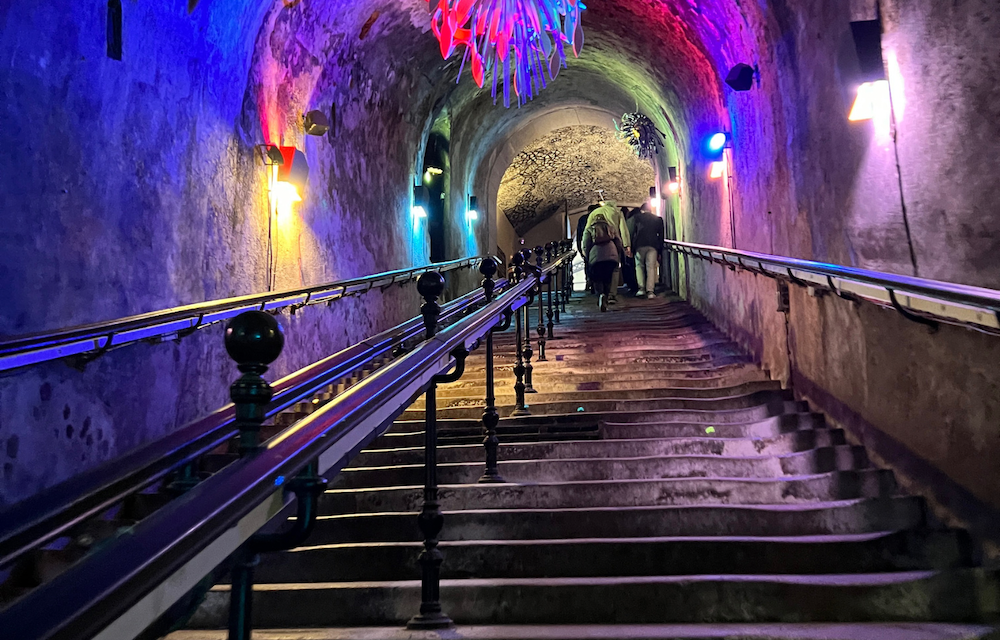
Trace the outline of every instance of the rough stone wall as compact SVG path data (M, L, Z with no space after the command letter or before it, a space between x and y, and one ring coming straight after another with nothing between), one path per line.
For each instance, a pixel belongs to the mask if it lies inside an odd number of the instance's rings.
M848 123L858 69L848 25L853 16L844 4L775 0L761 14L743 6L757 48L741 53L761 66L761 83L745 95L726 91L734 138L735 244L737 248L998 288L995 244L1000 235L1000 219L988 214L998 197L996 173L989 168L1000 152L996 131L1000 92L996 81L1000 48L993 46L998 16L995 2L883 2L884 46L893 93L898 154L890 135L879 134L871 122ZM998 340L949 326L933 336L894 313L865 304L858 307L834 297L813 298L793 286L787 332L783 315L776 312L775 282L696 260L682 260L679 287L700 309L762 360L775 377L787 382L939 504L984 535L997 536L995 507L1000 506L1000 486L992 473L1000 439L996 427L998 377L991 372ZM726 207L701 207L695 200L692 217L680 216L681 236L690 241L726 245ZM903 206L917 260L911 260ZM720 73L737 60L721 58ZM718 197L727 195L721 182Z
M253 146L266 142L297 145L310 159L310 182L291 218L272 227L276 259L275 288L297 287L427 262L426 230L411 227L410 183L440 85L437 75L449 72L423 38L427 29L421 4L376 3L346 11L338 5L265 3L259 7L223 0L187 12L184 3L125 3L124 60L105 58L103 4L5 8L0 53L11 63L0 75L6 99L0 107L11 153L3 154L5 226L0 237L3 335L13 335L266 290L268 209L265 170L254 157ZM225 403L236 372L222 348L221 325L174 343L131 346L105 355L81 372L55 362L0 378L0 504L14 502L160 436ZM418 301L412 285L283 316L287 348L268 375L273 379L417 313ZM334 106L335 126L323 139L303 136L300 117L308 109ZM471 287L479 278L465 274L460 286ZM399 43L413 43L410 57Z

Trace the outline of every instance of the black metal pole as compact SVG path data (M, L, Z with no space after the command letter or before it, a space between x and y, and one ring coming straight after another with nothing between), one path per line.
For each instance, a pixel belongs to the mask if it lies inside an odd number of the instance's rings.
M544 251L543 246L535 246L534 253L535 251L538 282L536 286L537 296L537 316L538 322L537 326L538 356L537 361L547 361L545 353L546 339L546 335L543 292L544 294L543 277L543 269L544 265L543 261Z
M525 368L525 393L537 393L533 386L533 367L531 362L531 358L534 353L531 346L531 330L530 311L531 305L534 301L534 287L528 294L529 298L528 302L522 307L521 311L523 314L523 328L524 332L522 356L523 356ZM525 249L520 252L526 268L525 273L532 270L531 260L533 253L531 249Z
M554 320L556 324L561 324L560 316L560 312L562 292L561 288L562 266L560 263L553 272L553 283L551 292L555 293L554 316ZM561 242L552 242L552 259L556 259L561 253Z
M260 429L264 420L266 408L273 395L273 390L262 375L282 351L284 340L280 325L272 315L259 311L247 311L236 316L227 326L225 332L225 347L242 374L230 387L230 396L235 406L236 425L239 430L239 454L244 457L256 454L260 449ZM231 571L232 577L229 616L229 640L250 640L252 628L253 569L259 558L248 542L236 554L237 559Z
M495 404L493 329L487 333L486 340L485 388L486 396L482 420L485 434L483 443L485 449L486 469L478 481L482 483L500 483L505 482L498 470L498 454L499 442L496 429L499 422L499 417ZM484 277L482 283L487 304L492 303L495 284L493 278L497 271L497 263L491 258L486 258L481 262L479 270Z
M547 292L546 296L547 308L546 314L547 320L547 340L554 339L554 330L553 291L553 280L558 272L558 269L554 269L549 274L547 278ZM553 259L555 243L551 242L546 245L546 264L551 264Z
M436 382L432 382L425 393L425 481L422 510L418 517L418 525L424 537L424 547L419 557L421 568L421 603L419 611L407 624L408 629L439 629L453 626L451 619L443 612L440 600L440 568L443 558L438 547L438 537L443 527L443 517L438 499L436 440ZM435 336L440 310L437 300L444 288L444 278L438 272L425 272L417 281L418 292L425 301L421 308L427 340Z
M515 364L514 368L515 380L514 388L516 399L516 406L511 415L516 416L530 415L525 402L525 395L526 387L524 380L526 370L523 359L522 324L522 314L520 310L512 311L515 322ZM523 275L523 257L516 253L512 259L514 281L519 281Z

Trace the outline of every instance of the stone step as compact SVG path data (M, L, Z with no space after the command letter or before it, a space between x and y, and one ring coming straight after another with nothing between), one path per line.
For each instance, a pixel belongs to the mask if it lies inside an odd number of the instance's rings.
M502 437L498 455L500 460L591 458L603 455L610 457L633 457L679 455L751 456L756 455L782 455L811 449L846 444L842 430L820 429L803 429L768 438L715 438L711 437L577 440L558 442L510 442L508 437ZM370 449L362 452L351 463L357 466L386 466L412 464L422 464L424 457L424 446L393 449ZM485 453L482 444L478 441L474 444L448 445L438 447L438 459L440 463L484 463Z
M626 421L630 424L647 423L693 423L710 425L751 423L786 414L794 414L807 410L808 405L804 402L775 399L752 405L747 397L731 401L730 406L746 405L739 408L677 408L682 407L701 407L725 406L725 402L712 400L616 401L593 401L586 406L576 403L546 403L533 405L529 396L527 408L532 415L510 417L514 407L497 407L498 412L505 421L517 425L568 424ZM438 421L442 428L475 428L481 421L482 410L474 408L460 409L438 410ZM411 431L414 426L423 425L425 414L422 410L411 410L403 413L390 430L397 432Z
M672 387L639 385L634 382L621 383L619 388L608 386L615 383L589 382L582 382L565 389L554 389L551 380L547 380L544 389L540 391L539 396L547 400L571 399L583 393L592 394L600 393L612 397L621 397L619 393L634 394L644 397L669 398L714 398L738 396L761 391L781 391L780 381L762 380L748 381L725 387ZM485 386L455 388L451 385L443 385L437 391L439 405L446 399L456 397L485 399ZM496 385L495 393L498 398L514 397L512 387ZM601 398L597 394L586 397ZM423 395L417 402L423 403Z
M767 409L775 403L794 402L791 392L779 390L768 390L728 397L706 398L660 398L644 396L643 391L623 392L580 392L573 394L532 394L529 401L531 414L538 415L565 414L579 411L582 406L585 411L608 413L630 413L634 411L673 411L718 412L744 410L750 419L767 417ZM482 407L470 406L448 406L448 401L438 403L437 414L441 419L482 418ZM400 420L422 419L424 409L412 407L401 414ZM513 406L496 406L502 418L509 416L513 410ZM554 395L557 399L549 399Z
M551 624L757 622L858 622L881 621L910 622L983 622L999 614L997 575L980 569L863 574L803 575L714 575L442 580L441 599L444 611L459 624ZM253 608L254 627L265 628L390 624L403 625L420 607L420 583L414 581L255 584ZM219 627L225 624L229 598L227 585L215 586L191 621L193 627Z
M933 569L944 570L971 566L971 541L963 531L905 531L831 536L785 537L622 538L616 539L454 541L442 543L442 578L528 578L644 575L763 574L779 570L785 574L868 573ZM420 575L418 557L423 544L417 541L309 546L272 556L255 573L255 581L262 583L381 581L417 579Z
M758 438L764 440L804 429L823 429L825 425L823 414L801 413L787 413L749 422L721 423L666 421L676 415L670 414L637 412L627 416L635 420L651 419L651 422L620 423L606 424L604 420L613 417L621 419L617 414L592 414L580 413L562 416L534 416L502 419L498 426L498 434L502 441L533 441L607 438L611 439L688 438ZM371 444L370 449L386 449L422 446L424 442L424 421L399 422L391 426L390 431ZM483 434L481 420L438 420L438 445L482 442Z
M714 504L792 504L813 501L831 501L867 497L883 497L892 495L896 489L893 472L879 469L864 469L771 479L747 478L681 478L563 482L540 482L532 484L473 484L441 485L438 498L444 509L530 508L534 509L593 508L615 506L648 506ZM423 502L422 485L354 489L334 489L326 491L320 499L320 514L419 510Z
M401 627L357 627L270 631L266 630L254 631L254 640L439 640L448 637L470 640L1000 640L1000 632L988 625L932 623L775 623L718 624L645 624L541 625L459 626L447 631L411 631ZM226 632L206 630L178 631L168 636L168 640L227 640Z
M917 528L925 523L925 506L922 498L908 497L875 498L801 504L756 505L626 506L567 509L532 509L510 508L451 511L446 508L441 540L520 539L636 538L664 536L690 537L728 535L766 537L856 534ZM357 542L411 541L420 540L416 510L411 512L355 513L320 517L309 540L312 545Z
M616 458L600 457L565 459L502 459L498 466L500 473L508 482L523 483L699 477L761 478L808 475L834 471L866 468L870 466L864 447L844 445L779 456L736 457L685 455ZM423 482L425 470L423 463L408 465L365 467L350 467L337 476L331 486L335 488L355 488L417 485ZM438 481L442 484L467 484L477 482L483 471L483 463L478 461L465 463L438 463Z
M683 374L678 377L665 375L656 371L635 373L627 369L622 371L600 375L561 372L557 375L540 376L539 382L545 389L553 391L572 391L581 388L594 390L605 389L656 388L661 387L693 389L703 388L707 389L720 387L729 388L746 382L767 381L767 375L755 367L751 368L744 367L730 373L723 372L717 375ZM440 386L439 391L475 389L478 396L484 388L484 376L466 375L458 382ZM496 389L505 388L512 389L515 377L508 367L507 371L495 371Z

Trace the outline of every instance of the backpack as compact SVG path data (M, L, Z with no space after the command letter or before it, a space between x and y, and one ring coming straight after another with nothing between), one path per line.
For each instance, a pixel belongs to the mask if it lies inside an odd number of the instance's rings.
M595 244L600 245L606 244L613 241L614 237L613 232L609 224L603 221L598 221L593 226L593 240Z

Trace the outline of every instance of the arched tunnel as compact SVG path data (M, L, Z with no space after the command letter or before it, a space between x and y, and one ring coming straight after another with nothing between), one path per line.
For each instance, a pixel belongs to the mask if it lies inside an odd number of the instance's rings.
M0 234L0 362L14 363L0 371L0 517L15 521L77 482L173 435L229 401L228 388L239 374L225 347L224 324L197 310L195 328L145 333L120 349L110 346L150 315L242 296L265 296L478 256L497 256L502 277L518 251L575 239L579 216L599 200L632 209L646 203L663 222L657 302L626 301L598 319L579 272L564 323L580 308L567 341L584 339L589 322L604 322L604 336L674 330L682 317L706 331L696 348L726 343L761 375L739 384L760 384L826 421L911 496L919 496L936 527L968 531L975 567L961 579L994 585L1000 527L998 339L1000 311L1000 174L1000 9L994 0L616 0L513 3L581 8L582 41L567 46L566 65L531 96L493 97L490 78L478 87L461 47L446 58L432 28L433 8L464 2L415 0L188 0L10 3L0 9L3 228ZM396 276L321 305L310 299L271 307L284 331L285 349L265 375L272 382L419 316L423 294ZM638 157L615 129L629 112L644 114L663 137L653 157ZM762 613L762 622L909 622L904 614L815 617ZM481 285L478 270L448 270L441 302L453 303ZM96 342L46 359L30 355L63 329ZM944 613L944 606L914 620L990 625L999 611ZM0 617L24 576L0 554ZM860 86L886 88L872 118L855 118ZM875 24L880 63L872 86L861 26ZM278 193L279 175L302 173L295 196ZM913 597L943 598L951 582L940 581ZM727 141L717 156L705 152L706 141L721 132ZM615 372L622 384L647 355ZM729 75L740 64L747 83L737 88ZM120 318L130 320L126 328L92 329ZM752 622L722 613L706 622ZM794 601L787 584L775 598Z

